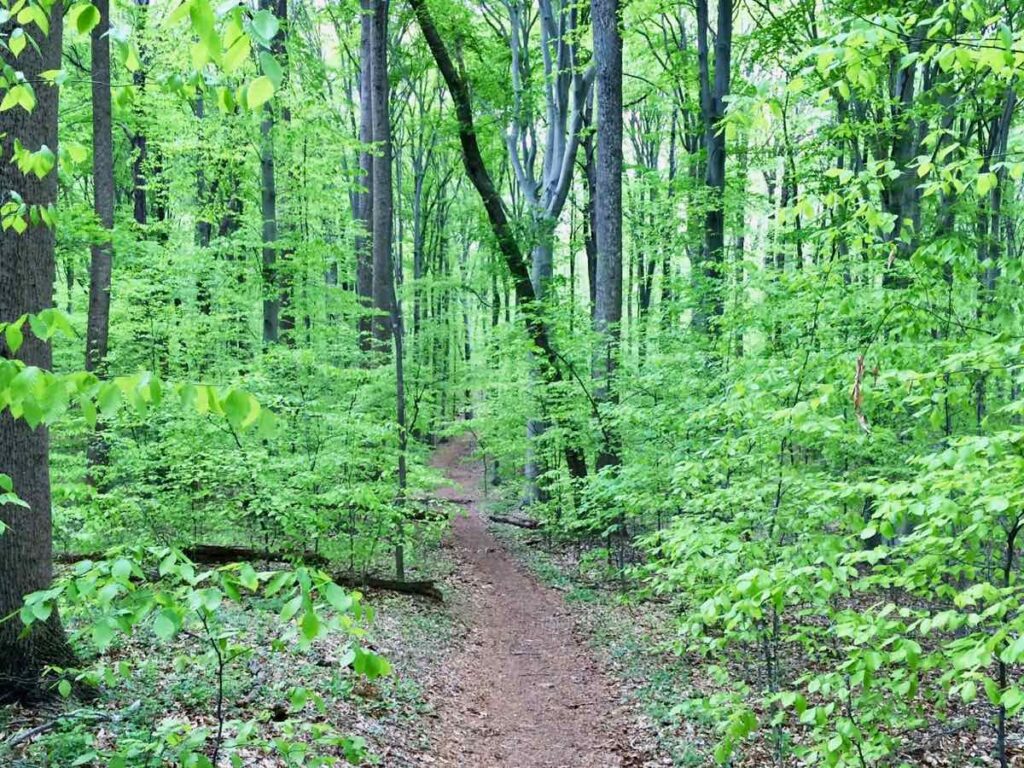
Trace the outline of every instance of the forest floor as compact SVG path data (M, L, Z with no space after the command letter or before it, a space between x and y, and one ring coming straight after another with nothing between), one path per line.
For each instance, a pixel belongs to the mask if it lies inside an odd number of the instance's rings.
M422 755L421 764L469 768L622 768L646 764L625 749L631 718L616 689L578 629L560 594L538 582L490 532L483 516L482 466L470 458L472 442L466 436L440 446L432 461L453 484L438 491L439 498L464 508L456 517L445 546L455 565L453 615L466 626L466 637L445 665L447 670L430 697L436 702L436 725L431 753Z

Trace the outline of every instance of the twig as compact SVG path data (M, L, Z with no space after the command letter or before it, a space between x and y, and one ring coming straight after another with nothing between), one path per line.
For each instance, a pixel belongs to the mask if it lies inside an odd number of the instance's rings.
M54 719L33 727L14 735L4 743L4 747L9 750L20 744L52 730L64 721L81 719L96 722L119 722L137 710L141 707L141 700L137 700L122 712L115 712L103 713L87 709L76 710L62 715Z

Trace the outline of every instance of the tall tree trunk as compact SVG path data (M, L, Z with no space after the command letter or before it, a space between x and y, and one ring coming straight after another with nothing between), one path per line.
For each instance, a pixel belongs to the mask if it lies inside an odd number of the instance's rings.
M586 201L584 209L585 240L591 320L596 322L597 251L597 211L595 203L596 197L597 177L593 131L589 130L592 126L592 104L588 104L585 114L586 135L583 140L584 160L584 178L586 189Z
M56 611L26 634L16 615L26 594L49 588L52 578L52 535L48 432L44 426L33 429L23 420L15 420L5 408L0 413L0 470L11 478L15 491L29 506L0 505L0 520L8 528L0 537L0 618L15 614L15 618L0 622L0 703L31 698L40 692L40 679L47 665L67 666L74 663L74 655L66 639ZM15 140L35 152L44 144L57 153L58 88L48 85L40 73L61 68L62 6L58 0L50 10L50 35L38 37L39 50L30 44L16 60L7 51L1 56L6 64L21 71L34 88L38 103L30 114L19 107L0 113L0 129L5 157L11 157ZM20 235L12 228L0 230L0 318L7 321L52 307L55 276L55 236L53 230L41 224L32 224ZM57 168L39 180L34 174L24 174L11 162L0 163L0 189L17 191L28 206L54 206L57 194ZM24 343L16 356L26 364L48 369L52 361L50 345L38 339L26 328ZM0 27L6 39L14 25L12 21ZM14 357L0 340L0 357Z
M85 369L104 375L108 348L113 253L112 232L114 221L115 190L114 186L109 36L110 26L110 0L97 0L95 6L99 12L100 20L91 32L91 67L94 211L104 233L102 242L91 245L90 284L86 340ZM88 444L86 480L91 486L96 480L93 468L106 463L107 446L102 437L102 428L98 425Z
M113 227L114 205L114 188L110 75L109 31L110 27L109 0L97 0L95 6L100 14L100 21L92 30L92 60L91 65L93 157L94 210L100 224L106 231L101 242L91 246L90 293L87 328L85 368L89 371L102 370L108 349L111 278L113 249L109 234Z
M282 330L288 331L294 327L294 319L287 307L282 313L282 305L289 304L289 294L285 285L287 281L282 274L282 259L278 239L277 182L274 141L277 122L273 102L269 101L263 107L263 115L260 126L261 140L260 153L261 187L263 291L263 340L265 344L277 343L280 339ZM281 24L281 28L271 43L271 52L281 63L284 70L285 42L287 15L287 0L259 0L259 9L273 11ZM287 119L282 110L282 118Z
M389 0L373 0L371 47L371 98L373 122L373 137L377 152L373 165L373 191L372 232L373 275L372 284L373 302L376 313L373 319L373 337L379 349L386 349L391 333L390 313L394 278L391 253L393 241L392 154L390 131L390 111L388 71L388 30Z
M274 119L271 105L267 103L264 107L263 117L260 128L261 134L260 166L261 172L262 261L263 271L263 316L262 333L264 344L278 343L280 334L280 298L278 282L277 242L276 180L273 139Z
M708 0L697 0L698 75L700 80L701 110L704 126L704 145L706 157L705 184L710 198L704 224L704 238L700 268L694 272L698 275L698 307L694 314L694 325L706 333L715 333L715 320L724 313L723 267L724 263L725 231L724 201L726 153L725 136L721 124L725 111L725 101L730 88L733 0L718 0L713 73L712 77L709 46L709 13Z
M597 271L595 329L598 335L598 347L594 358L595 400L600 404L615 404L612 382L621 340L622 300L622 169L623 162L622 40L619 28L619 0L591 0L594 41L594 57L597 63L597 157L596 180ZM602 430L602 440L596 463L598 469L620 464L620 450L612 429L606 426Z
M291 344L295 342L294 334L297 314L296 289L300 277L290 265L292 261L292 248L279 245L277 251L276 285L279 304L279 330L281 338L285 343ZM271 0L271 5L280 25L280 31L271 44L271 50L281 67L282 79L276 90L284 97L289 70L288 45L289 25L289 13L288 0ZM279 100L280 125L287 128L291 120L291 113L285 97ZM285 242L289 240L289 219L279 220L276 234L280 240L283 230ZM286 131L285 138L289 137Z
M133 216L136 223L140 225L146 225L148 217L146 168L148 151L148 140L143 124L144 116L141 107L136 109L136 119L138 123L131 138L133 154L132 165L132 183ZM148 57L143 49L140 53L141 63L132 76L137 95L140 101L145 92L146 84L146 66L148 62ZM148 24L149 0L135 0L137 16L136 31L144 32Z
M371 0L372 8L370 82L373 142L378 153L373 162L372 182L372 239L373 273L372 287L375 315L372 322L373 338L378 349L385 350L390 339L393 343L395 373L396 419L399 435L399 450L397 471L398 491L396 502L400 505L404 503L407 481L407 447L408 437L406 420L404 370L404 327L395 284L396 270L393 260L394 214L392 171L392 143L387 49L390 0ZM404 545L404 524L400 518L395 535L394 561L397 578L405 578Z
M356 223L359 228L355 240L356 268L356 290L361 312L358 322L359 342L360 348L365 351L370 348L372 329L370 311L373 305L372 200L374 158L371 149L373 138L372 81L373 0L361 0L361 32L359 89L360 107L359 137L361 145L359 160L361 183L364 189L357 193Z

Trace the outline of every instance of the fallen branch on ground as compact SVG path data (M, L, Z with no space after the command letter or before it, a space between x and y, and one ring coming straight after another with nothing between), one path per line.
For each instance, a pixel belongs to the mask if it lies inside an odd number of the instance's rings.
M542 522L527 518L502 516L498 515L490 515L489 519L493 522L519 527L526 529L533 530L539 529L543 526Z
M331 567L330 561L324 556L314 552L294 553L278 553L270 551L223 545L201 544L182 549L184 555L194 562L210 565L222 565L238 562L300 562L327 570ZM333 580L340 585L352 588L366 588L421 596L438 601L443 601L443 595L433 580L418 580L414 581L383 578L370 575L347 572L332 573ZM56 561L64 563L75 563L87 560L102 560L107 556L103 553L62 553L55 556Z
M118 723L136 711L141 708L141 701L137 700L122 712L98 712L94 710L83 709L65 713L54 719L20 732L4 742L3 747L9 750L20 744L52 730L64 721L87 720L94 723L105 722Z

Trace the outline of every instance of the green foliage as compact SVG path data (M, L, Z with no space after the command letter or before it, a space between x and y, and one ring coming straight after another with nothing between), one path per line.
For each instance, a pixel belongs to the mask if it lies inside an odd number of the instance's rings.
M195 728L188 721L166 718L147 737L129 732L112 748L94 748L76 753L76 764L90 764L97 759L111 765L133 765L149 756L183 766L213 765L220 754L233 766L254 753L278 756L290 765L326 765L336 763L335 755L360 765L366 756L364 741L289 718L290 725L278 739L260 736L259 719L235 720L225 715L224 700L245 683L237 674L257 652L252 635L233 618L239 611L276 610L281 624L269 640L271 651L278 654L301 654L314 643L337 635L343 644L338 660L339 669L350 666L353 673L371 680L390 673L388 661L359 645L372 614L358 595L341 589L324 573L302 567L284 571L256 571L250 564L236 564L202 571L178 550L151 547L121 550L103 561L80 561L49 590L27 596L19 619L27 626L49 619L59 601L64 618L74 627L73 638L81 650L89 649L90 664L82 668L53 670L54 687L61 697L69 697L74 689L130 687L161 655L178 673L202 676L212 684L208 693L200 694L197 706L210 708L214 726ZM323 703L317 692L297 687L287 697L296 716L311 702ZM126 651L139 644L152 647L144 658Z

